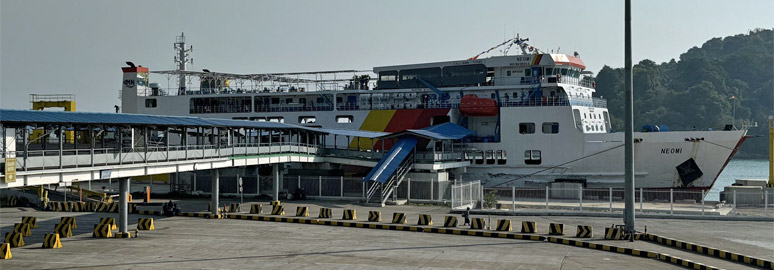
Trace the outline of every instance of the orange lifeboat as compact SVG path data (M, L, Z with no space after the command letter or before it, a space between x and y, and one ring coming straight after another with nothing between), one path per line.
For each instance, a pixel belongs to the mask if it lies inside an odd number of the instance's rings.
M497 104L495 100L487 98L480 98L473 94L469 94L462 97L460 102L459 109L463 116L496 116L499 112Z

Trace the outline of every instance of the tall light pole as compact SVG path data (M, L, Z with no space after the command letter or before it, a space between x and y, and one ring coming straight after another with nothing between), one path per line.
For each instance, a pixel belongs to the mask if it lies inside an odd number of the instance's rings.
M634 203L634 175L633 152L633 94L632 71L631 27L631 0L626 0L625 3L625 117L624 121L625 125L625 150L625 179L624 184L625 190L624 229L628 235L633 235L635 226Z

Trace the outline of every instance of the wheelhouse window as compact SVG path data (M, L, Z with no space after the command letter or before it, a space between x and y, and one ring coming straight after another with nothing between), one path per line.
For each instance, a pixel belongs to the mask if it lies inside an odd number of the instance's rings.
M555 122L544 122L542 125L542 132L545 134L555 134L559 133L559 123Z
M474 85L486 82L487 72L487 67L482 64L475 64L471 65L448 66L443 68L442 86L457 86Z
M533 123L520 123L519 126L519 133L522 134L534 134L535 132L535 124Z
M524 156L525 164L532 165L537 165L541 164L542 159L541 152L540 150L526 150L524 154Z
M400 77L399 87L404 88L408 88L425 87L425 85L416 78L420 78L425 81L431 84L436 86L441 85L441 67L436 67L430 68L408 69L399 71Z
M146 99L145 102L145 107L148 108L153 108L157 107L157 100L155 99Z
M398 71L392 70L394 71L385 71L379 72L378 80L377 83L377 87L381 89L391 89L398 88Z
M338 115L340 116L336 116L336 123L341 124L349 124L354 122L354 117L351 115Z

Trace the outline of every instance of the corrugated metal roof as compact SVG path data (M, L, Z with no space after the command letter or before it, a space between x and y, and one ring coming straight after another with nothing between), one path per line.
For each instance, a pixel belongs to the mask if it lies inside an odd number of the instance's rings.
M236 127L270 129L295 129L312 131L322 133L328 133L319 129L274 122L263 122L223 119L175 116L165 116L134 114L117 113L73 112L52 111L18 110L0 109L0 123L28 123L49 124L116 125L144 125L167 126L202 127Z
M367 138L377 138L388 135L391 133L383 132L368 131L356 130L348 130L328 129L318 129L326 133L339 135L344 136L358 137Z
M409 129L404 131L383 136L380 138L389 138L410 135L432 139L441 140L458 140L475 134L475 132L458 125L451 123L444 123L438 125L432 126L417 130L418 129Z

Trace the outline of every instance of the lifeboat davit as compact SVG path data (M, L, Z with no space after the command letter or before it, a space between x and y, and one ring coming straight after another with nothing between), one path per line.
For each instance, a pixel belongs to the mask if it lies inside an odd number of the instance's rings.
M487 98L480 98L473 94L469 94L462 97L460 102L459 109L463 116L496 116L499 111L495 100Z

